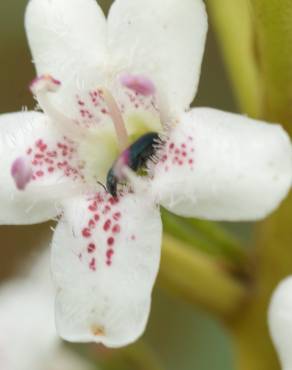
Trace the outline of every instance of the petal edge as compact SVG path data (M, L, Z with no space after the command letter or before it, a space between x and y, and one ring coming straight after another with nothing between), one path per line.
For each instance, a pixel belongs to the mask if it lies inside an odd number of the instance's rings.
M207 30L207 17L203 0L166 0L162 1L150 0L116 0L111 7L108 19L109 37L109 49L111 53L114 67L133 73L142 74L153 80L159 92L162 108L169 118L175 118L190 106L197 89Z

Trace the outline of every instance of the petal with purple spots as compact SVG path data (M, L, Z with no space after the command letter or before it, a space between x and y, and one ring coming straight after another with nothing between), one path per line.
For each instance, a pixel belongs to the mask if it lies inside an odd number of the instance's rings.
M160 154L160 160L154 170L153 190L159 202L169 210L182 216L191 217L198 217L216 220L254 220L264 217L276 208L280 202L284 198L291 187L292 163L291 143L288 136L279 125L271 125L242 116L206 108L197 108L181 116L179 124L170 131L169 138Z
M68 340L85 342L89 341L100 342L111 347L118 347L133 342L143 333L149 313L152 289L159 267L162 226L159 212L149 197L130 194L115 199L104 193L99 193L90 197L74 199L64 205L64 216L57 228L54 236L53 247L52 269L58 292L56 305L57 323L58 331L63 338Z

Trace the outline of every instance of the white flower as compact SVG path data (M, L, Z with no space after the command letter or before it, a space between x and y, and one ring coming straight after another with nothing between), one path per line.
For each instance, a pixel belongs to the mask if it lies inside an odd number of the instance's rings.
M207 18L202 0L117 0L113 3L107 21L95 0L30 0L26 15L26 30L39 77L30 85L44 113L26 112L1 116L1 222L7 224L39 223L62 214L53 239L52 269L58 291L56 305L57 328L62 337L71 341L95 341L114 347L125 345L135 340L143 333L149 314L152 290L159 266L162 229L158 203L179 215L218 220L254 220L264 217L278 206L290 188L292 175L291 142L280 126L270 125L241 116L206 108L198 108L187 111L196 93L207 28ZM148 162L148 176L138 177L123 170L133 186L134 193L125 189L114 199L99 184L105 181L109 170L116 159L127 164L129 159L123 150L147 132L159 132L164 140L157 152L158 160Z
M47 253L36 260L33 271L24 279L18 278L7 283L0 288L0 368L4 370L92 370L92 367L77 355L68 349L64 348L56 332L54 321L54 309L53 305L54 299L53 288L50 277L49 270L49 254Z
M292 276L289 276L282 281L275 290L272 297L269 309L268 319L270 331L274 344L276 348L281 361L282 366L282 370L292 370L292 356L291 349L292 327Z

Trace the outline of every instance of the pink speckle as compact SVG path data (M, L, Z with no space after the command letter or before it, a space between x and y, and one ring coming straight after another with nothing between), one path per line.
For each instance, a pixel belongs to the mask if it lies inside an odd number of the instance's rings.
M117 224L113 226L115 227L112 228L112 232L115 233L120 233L121 229L120 225Z
M111 223L112 223L110 219L107 219L109 220L105 220L107 221L105 222L103 227L104 231L108 231L110 229L111 225Z
M41 170L40 170L36 172L36 174L38 177L42 177L44 174L45 173Z
M88 227L92 229L95 227L95 221L91 219L90 219L88 223Z
M120 212L116 212L115 214L114 212L113 218L116 222L117 221L121 218L121 213Z
M110 249L107 250L106 255L107 258L106 263L109 266L111 266L112 262L112 258L114 254L114 250L110 248Z
M111 205L115 205L119 203L119 199L118 198L114 198L112 196L109 200L109 201Z
M43 152L47 149L47 145L45 144L41 146L40 147L40 151Z
M96 248L95 244L94 243L90 243L87 248L88 253L90 253L90 254L94 252L95 252Z
M91 232L89 228L84 228L82 231L82 233L83 237L87 238L91 237Z
M98 214L95 214L94 217L94 219L96 222L99 221L100 217Z
M107 258L110 259L111 259L114 254L114 250L112 249L108 249L106 253Z
M36 143L36 145L41 152L43 152L47 149L47 145L44 143L42 139L39 139Z
M131 240L134 241L136 240L136 236L135 235L131 235Z
M112 246L114 244L115 240L113 237L109 237L107 240L107 244L110 246Z
M48 151L47 154L48 157L56 157L57 156L57 152L55 151Z
M112 208L108 205L107 205L104 207L103 214L107 214L111 209Z
M93 271L96 271L96 259L94 258L92 258L89 264L89 268Z
M35 157L36 159L40 159L44 158L44 155L42 154L36 154Z

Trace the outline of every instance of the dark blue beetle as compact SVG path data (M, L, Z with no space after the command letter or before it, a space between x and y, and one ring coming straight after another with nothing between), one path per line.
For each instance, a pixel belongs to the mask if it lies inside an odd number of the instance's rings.
M114 163L107 175L106 186L107 190L113 197L117 197L117 188L118 184L122 179L117 175L117 168L121 162L135 172L139 171L141 169L145 168L146 162L152 157L153 157L157 149L157 146L160 141L159 134L154 132L150 132L142 136L138 139L129 147L124 151Z

